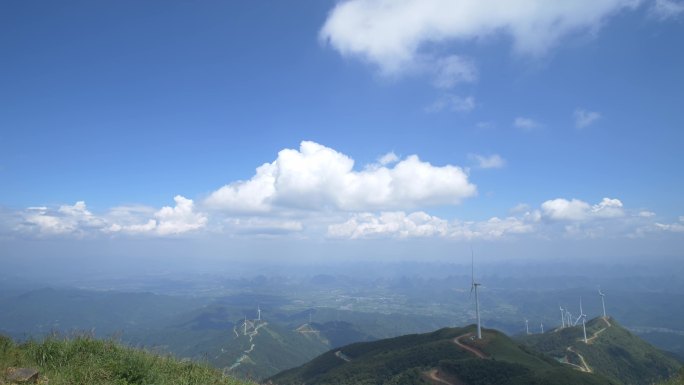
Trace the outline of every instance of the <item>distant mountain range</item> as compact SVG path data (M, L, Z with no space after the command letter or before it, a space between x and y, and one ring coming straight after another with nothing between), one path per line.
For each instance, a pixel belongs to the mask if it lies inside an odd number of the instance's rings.
M364 343L356 343L332 350L299 367L285 371L269 379L267 383L276 385L373 384L399 385L404 384L488 385L517 384L523 385L546 384L550 385L593 384L652 384L676 376L682 365L632 334L612 320L596 318L588 322L589 345L580 340L582 333L581 327L573 327L551 331L544 334L525 336L515 340L495 330L484 328L482 341L474 338L475 327L445 328L431 333L410 335Z

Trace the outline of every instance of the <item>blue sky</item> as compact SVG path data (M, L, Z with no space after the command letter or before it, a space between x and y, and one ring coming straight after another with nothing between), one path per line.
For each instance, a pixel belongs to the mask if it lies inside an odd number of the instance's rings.
M69 253L83 243L114 245L118 253L144 253L144 244L184 243L190 253L197 239L248 248L266 239L294 243L364 245L370 254L393 241L414 245L483 242L498 250L513 246L523 256L540 245L577 244L578 253L600 241L605 253L631 252L676 255L683 245L684 219L682 164L684 79L684 2L672 0L606 0L551 3L539 0L493 1L419 0L354 0L350 1L254 2L21 1L0 3L0 241L11 258L42 242L59 242L53 253Z

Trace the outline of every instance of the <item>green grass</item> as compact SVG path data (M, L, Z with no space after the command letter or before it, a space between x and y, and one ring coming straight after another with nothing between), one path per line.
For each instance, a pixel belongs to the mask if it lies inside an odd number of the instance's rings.
M49 337L40 342L32 341L18 345L8 338L0 335L0 373L5 373L8 367L37 367L40 371L41 377L48 377L50 385L199 385L245 385L250 383L225 376L207 365L190 362L182 362L170 356L160 356L141 350L125 347L112 340L99 340L86 336L78 336L71 338Z

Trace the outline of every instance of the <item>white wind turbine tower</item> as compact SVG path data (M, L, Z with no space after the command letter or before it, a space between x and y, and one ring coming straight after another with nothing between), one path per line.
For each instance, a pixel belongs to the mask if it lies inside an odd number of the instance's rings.
M559 307L561 314L562 325L561 328L565 328L565 316L564 309L559 304Z
M244 330L243 335L246 335L247 333L247 319L245 314L244 323Z
M261 319L261 312L260 307L258 304L257 311L257 320L260 321Z
M582 319L582 323L584 336L584 341L586 345L588 342L586 332L586 314L583 313L581 296L580 299L580 318Z
M544 329L543 322L541 322L540 324L541 330L542 335L544 333Z
M525 319L526 333L527 335L531 334L529 332L528 322L528 319Z
M475 294L476 313L477 325L477 338L482 340L481 329L481 324L479 306L479 301L477 287L481 285L480 283L476 283L474 279L474 254L471 246L471 297L474 290Z
M603 317L604 319L608 316L606 316L605 301L604 299L605 295L606 294L602 293L600 287L598 288L598 292L601 297L603 309Z

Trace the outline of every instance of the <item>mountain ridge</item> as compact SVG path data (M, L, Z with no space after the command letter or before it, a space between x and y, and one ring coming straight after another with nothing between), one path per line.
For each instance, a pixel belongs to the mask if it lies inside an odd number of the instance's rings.
M282 372L270 378L267 383L277 385L309 384L313 385L336 384L386 384L390 385L417 384L462 384L469 385L502 384L573 384L580 383L602 385L617 384L601 376L575 371L544 355L527 348L500 332L492 329L483 329L483 340L473 338L475 325L459 328L443 328L430 333L408 335L376 341L351 344L328 352L299 367Z
M548 333L522 336L518 338L520 342L530 347L555 358L564 364L573 366L580 370L591 373L597 373L624 384L633 384L652 383L666 380L674 376L682 367L681 363L669 355L659 350L621 326L618 321L610 317L597 317L586 322L587 340L585 344L582 325L563 328L558 328Z

